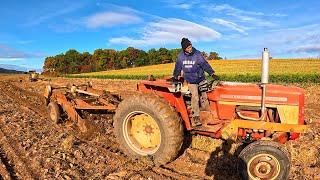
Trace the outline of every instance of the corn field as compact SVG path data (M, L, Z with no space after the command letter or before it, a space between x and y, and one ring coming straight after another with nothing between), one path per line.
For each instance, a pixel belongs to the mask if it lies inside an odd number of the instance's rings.
M274 59L270 61L270 82L286 82L290 83L297 82L307 82L320 83L320 59ZM210 64L216 72L217 75L219 75L221 80L230 81L253 82L260 82L261 60L214 60L209 62ZM93 78L116 79L144 79L151 74L159 78L172 75L174 63L164 64L140 67L117 70L105 71L89 73L77 74L69 75L66 77Z

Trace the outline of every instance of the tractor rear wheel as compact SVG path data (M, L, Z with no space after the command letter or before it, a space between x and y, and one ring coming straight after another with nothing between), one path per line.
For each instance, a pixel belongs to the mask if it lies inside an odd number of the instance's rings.
M60 120L61 116L61 112L59 106L56 102L50 102L48 105L48 111L50 119L55 123L58 124Z
M151 156L153 159L155 164L158 165L165 164L173 160L177 155L183 142L183 128L181 120L175 109L168 104L165 100L155 95L147 94L140 94L135 96L127 98L120 103L115 113L114 120L115 134L122 150L127 154L135 158L146 156Z
M278 180L287 179L289 174L290 166L290 155L286 149L280 144L276 142L272 141L268 141L260 140L262 141L257 141L250 144L243 149L239 155L239 156L242 161L240 165L240 170L242 174L244 179L257 180L255 179L266 180Z

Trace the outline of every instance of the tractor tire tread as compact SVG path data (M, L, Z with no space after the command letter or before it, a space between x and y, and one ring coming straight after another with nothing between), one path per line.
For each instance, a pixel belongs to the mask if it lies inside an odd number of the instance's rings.
M160 145L164 147L162 148L162 152L158 154L156 152L153 158L156 165L160 165L165 164L173 160L177 155L182 145L183 141L183 128L181 119L178 114L173 107L169 105L169 103L162 98L154 94L144 94L140 93L138 94L123 100L119 105L116 111L114 118L114 123L115 133L117 137L121 137L122 130L122 126L121 122L123 117L123 113L128 109L135 106L139 106L144 108L148 108L152 110L159 120L160 122L159 126L162 126L165 132L162 135L164 139L160 140L166 142ZM137 158L138 156L130 148L125 145L126 143L123 138L119 138L120 147L123 151L132 156Z
M246 163L248 163L249 159L253 157L249 157L254 155L256 153L269 153L275 156L279 161L281 165L280 173L279 177L275 179L287 179L289 174L291 162L291 158L290 154L284 145L280 144L280 143L269 140L260 140L252 143L248 145L240 152L239 157L241 161L239 165L240 169L242 170L238 169L242 172L243 178L244 179L249 179L248 176L246 168L247 167Z

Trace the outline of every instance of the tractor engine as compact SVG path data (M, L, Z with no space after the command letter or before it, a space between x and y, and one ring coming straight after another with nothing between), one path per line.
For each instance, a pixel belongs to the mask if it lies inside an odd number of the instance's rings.
M217 119L225 121L231 121L237 119L251 121L263 121L272 123L291 124L304 124L304 92L302 88L279 85L268 84L269 74L269 51L265 48L262 54L262 62L261 83L257 84L228 82L222 82L217 85L214 90L208 93L208 98L214 115L214 119ZM259 127L254 127L254 129L242 128L239 129L238 136L242 137L249 140L262 139L260 138L267 137L278 138L278 141L284 142L289 139L295 139L298 137L298 133L273 133L272 131L268 130L259 129Z
M212 92L208 93L208 98L210 102L211 110L213 110L214 117L213 121L217 119L225 121L231 121L235 119L241 119L251 121L263 121L275 123L290 124L304 124L304 92L302 89L295 87L289 87L278 85L274 85L270 84L266 85L267 91L265 99L265 112L261 111L261 103L262 99L260 86L256 84L238 83L222 82ZM271 136L271 132L257 129L240 129L238 135L248 139L247 133L255 135L254 139ZM290 139L294 139L298 137L298 133L290 133Z

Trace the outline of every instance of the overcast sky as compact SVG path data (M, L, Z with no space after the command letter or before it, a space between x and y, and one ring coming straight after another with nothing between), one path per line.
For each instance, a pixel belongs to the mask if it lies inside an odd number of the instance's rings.
M181 1L171 0L125 1L117 0L103 1L85 0L71 1L63 0L49 1L32 0L24 1L13 0L2 2L0 8L0 64L11 64L34 68L42 68L45 57L62 53L72 48L80 52L87 51L91 53L98 48L108 48L120 50L131 46L145 50L162 47L169 48L180 48L181 37L187 37L192 41L194 46L201 51L217 51L222 57L233 58L255 58L260 56L263 47L268 47L273 57L287 58L296 57L320 57L320 1L316 0L310 1L275 0L221 1L201 1L195 0Z

